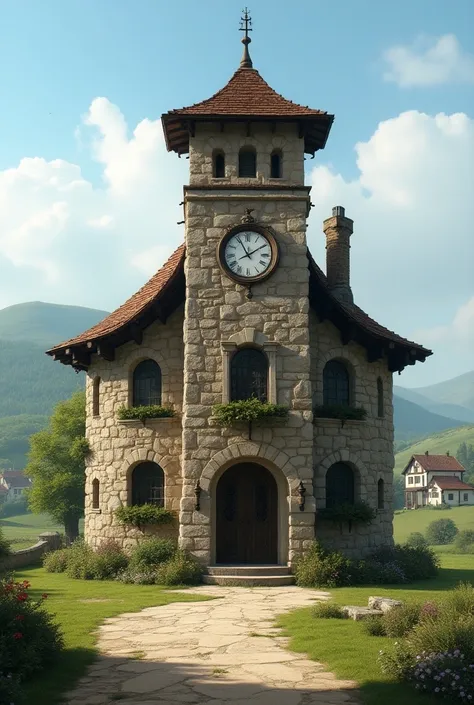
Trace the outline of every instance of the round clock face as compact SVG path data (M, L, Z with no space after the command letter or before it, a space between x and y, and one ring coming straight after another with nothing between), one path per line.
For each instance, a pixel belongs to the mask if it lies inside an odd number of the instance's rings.
M278 252L276 242L273 237L261 228L255 229L251 225L233 232L225 236L219 247L219 259L221 266L229 276L244 283L249 283L262 280L271 274L277 264Z

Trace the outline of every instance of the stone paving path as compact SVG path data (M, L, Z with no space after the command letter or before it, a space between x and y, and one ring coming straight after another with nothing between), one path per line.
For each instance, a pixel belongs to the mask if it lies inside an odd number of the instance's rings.
M315 600L326 598L328 594L294 587L274 588L239 588L206 586L188 590L187 594L209 595L218 598L212 601L176 603L146 609L136 613L127 613L106 620L99 632L100 657L68 697L68 705L104 705L117 702L121 705L180 705L186 703L200 705L326 705L353 704L358 702L355 682L338 680L320 664L285 649L287 641L273 625L276 616L288 610L313 604Z

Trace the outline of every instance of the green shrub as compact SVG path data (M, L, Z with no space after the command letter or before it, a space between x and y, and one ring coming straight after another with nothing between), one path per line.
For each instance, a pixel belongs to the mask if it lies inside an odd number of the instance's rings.
M201 583L203 571L202 567L197 560L185 551L181 550L177 550L173 557L167 561L159 565L156 572L156 580L157 584L168 586L177 585L192 585Z
M305 587L335 587L350 584L351 570L351 561L337 552L329 552L322 548L322 546L315 541L302 557L297 560L295 566L294 571L297 585Z
M474 530L461 530L457 535L454 542L454 551L458 553L474 554Z
M274 404L267 402L263 402L256 398L252 398L243 400L235 401L224 404L218 404L213 407L212 413L217 423L223 426L231 426L237 422L250 422L266 418L287 418L289 412L287 407L282 405Z
M426 617L416 625L410 633L408 639L410 646L417 654L426 653L449 653L459 649L465 657L469 664L473 663L474 655L474 615L455 615L441 612L437 618Z
M21 682L55 662L63 646L63 642L61 634L48 611L43 606L45 595L38 601L32 600L28 592L30 585L27 581L20 583L14 582L10 577L0 581L0 662L3 675L10 674L13 679Z
M374 615L369 617L362 622L364 630L371 636L386 636L384 621L382 616L378 616Z
M10 546L10 544L4 536L1 527L0 528L0 561L7 558L11 553Z
M408 603L394 608L390 610L383 615L383 622L385 633L388 637L395 638L406 636L420 620L420 614L422 608L420 604L412 604Z
M382 564L395 563L405 575L406 581L413 581L432 578L437 575L439 568L439 559L433 551L428 547L421 546L417 547L396 544L394 547L385 547L377 550L371 554L370 559L374 560Z
M0 504L0 518L6 518L20 515L25 514L30 512L28 506L28 502L25 496L18 499L6 502Z
M455 589L444 592L440 601L440 610L445 614L474 616L474 586L469 583L460 583Z
M343 619L347 617L340 606L335 604L331 602L325 602L321 601L314 606L312 613L315 618L332 619Z
M130 565L128 568L119 572L116 576L116 580L128 584L146 585L155 584L157 581L156 570L146 569L141 569Z
M94 575L92 563L92 556L93 552L92 548L81 539L77 539L67 550L68 552L66 568L65 572L68 577L78 579L84 579L89 580L94 579Z
M70 554L70 549L59 549L61 550L51 551L46 553L43 557L43 566L47 572L54 573L62 573L66 571L69 556Z
M23 695L19 679L11 674L0 672L0 703L7 705L17 705L20 703L24 702Z
M425 547L429 544L426 539L421 532L413 532L409 534L406 543L406 545L414 548Z
M369 506L366 502L361 501L354 503L342 503L329 508L320 509L318 513L319 517L338 525L342 531L343 524L348 524L349 531L351 531L353 525L370 525L375 518L376 514L373 508Z
M170 559L176 551L176 547L175 542L170 539L151 538L147 538L132 549L130 559L130 567L141 569L153 569L158 565Z
M426 538L429 544L434 545L445 545L453 542L458 532L457 526L452 519L439 519L430 523L426 531Z
M111 539L101 543L97 550L90 554L91 569L93 575L93 579L100 580L104 580L113 578L121 571L127 568L128 564L128 558L118 544Z
M144 505L123 506L116 509L115 514L120 524L135 526L140 529L145 526L151 525L170 524L175 520L175 516L173 512L157 505L149 504L142 504Z
M396 680L409 680L417 663L416 655L409 643L405 642L395 642L393 649L389 652L381 651L379 653L378 662L383 673Z
M118 410L117 415L120 420L139 420L143 422L147 419L162 418L171 418L175 416L175 413L173 409L168 407L164 407L160 405L150 405L146 406L127 407L121 406Z

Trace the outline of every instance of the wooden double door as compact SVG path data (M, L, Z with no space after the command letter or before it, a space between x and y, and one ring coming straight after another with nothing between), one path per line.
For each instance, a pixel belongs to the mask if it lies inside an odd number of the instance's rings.
M218 482L216 496L216 564L276 564L278 560L278 491L274 476L265 468L255 463L242 463L231 467L222 476Z

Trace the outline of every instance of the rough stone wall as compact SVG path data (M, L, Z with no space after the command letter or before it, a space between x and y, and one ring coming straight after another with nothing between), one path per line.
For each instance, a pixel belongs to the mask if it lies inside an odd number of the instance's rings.
M284 192L261 189L253 191L254 179L249 188L230 191L216 189L200 190L186 189L186 304L184 329L185 355L183 425L183 494L180 518L180 543L207 564L214 559L214 502L216 484L220 473L237 460L259 462L273 471L286 487L286 493L280 486L280 513L286 526L280 525L279 560L284 563L308 546L314 535L314 500L312 494L312 456L313 435L311 401L308 312L308 262L306 254L306 215L308 204L307 191L297 188ZM276 355L277 401L290 406L289 424L254 428L249 442L247 428L219 428L212 421L212 406L222 400L222 343L245 328L251 328L267 336L268 342L278 344ZM217 264L216 247L227 228L239 224L247 207L253 207L256 221L272 228L279 243L281 257L277 270L269 279L252 287L253 299L247 300L245 288L224 275ZM262 182L270 153L280 137L262 129L260 135L247 138L243 126L233 140L227 131L211 139L200 132L191 141L191 184L209 183L212 165L212 148L219 147L226 149L226 166L234 180L236 172L238 146L252 143L256 147L258 176ZM303 181L302 141L296 135L288 139L283 154L284 165L297 164L292 179ZM301 479L306 483L307 491L305 512L298 511L296 489ZM198 479L203 490L200 511L195 510L194 490ZM223 144L226 139L230 145L229 151Z
M259 183L264 184L304 184L304 140L297 137L297 128L295 124L278 123L273 133L270 124L251 124L249 137L247 136L246 129L242 124L226 124L223 132L217 132L214 123L196 125L196 136L190 140L190 184L194 186L199 185L209 185L216 186L230 184L246 184L254 186ZM247 146L256 148L257 157L257 174L255 179L238 178L238 154L240 149ZM282 154L282 178L275 179L270 177L270 158L273 150L280 150ZM225 154L225 178L213 179L213 153L218 150Z
M353 405L364 407L368 412L366 421L346 421L342 427L339 421L331 419L314 419L314 483L316 502L316 536L325 546L343 551L351 557L358 557L381 545L391 545L393 541L393 438L392 375L388 370L386 360L368 363L365 349L355 343L341 344L339 331L329 321L321 322L311 310L310 322L311 377L314 405L323 404L323 368L328 360L335 358L345 361L351 372ZM325 476L328 469L333 463L342 461L350 464L356 472L356 498L366 501L376 510L378 501L377 484L379 479L383 479L385 496L384 509L378 510L374 523L366 527L353 527L350 533L346 527L342 533L326 521L318 520L317 509L325 507ZM382 378L384 391L384 414L382 418L378 417L377 377Z
M181 419L183 392L183 306L173 313L165 324L156 321L144 333L142 346L131 342L117 348L114 362L108 362L95 355L87 375L86 394L87 413L86 432L92 451L87 460L86 477L85 539L95 547L103 540L114 538L125 547L133 545L144 535L140 530L119 525L114 518L114 510L130 501L129 477L133 467L143 461L154 461L162 467L165 477L165 507L178 511L181 494L181 474L180 463L182 430ZM120 422L117 418L118 407L131 404L131 375L135 366L144 358L152 358L160 365L162 372L162 404L174 407L178 418L152 421L145 426L139 421ZM99 415L94 417L92 407L93 378L100 375ZM98 510L92 508L92 481L97 478L100 483ZM164 526L148 532L177 537L177 522L175 526Z

